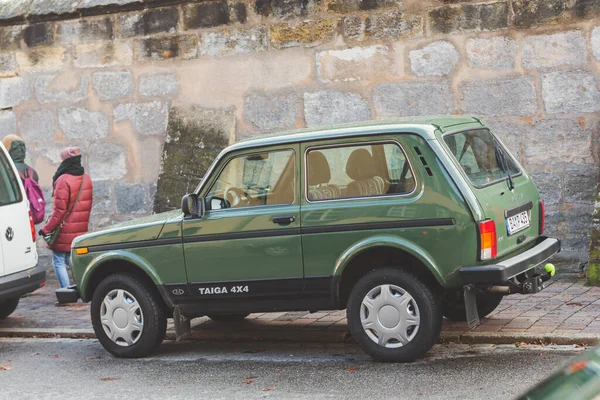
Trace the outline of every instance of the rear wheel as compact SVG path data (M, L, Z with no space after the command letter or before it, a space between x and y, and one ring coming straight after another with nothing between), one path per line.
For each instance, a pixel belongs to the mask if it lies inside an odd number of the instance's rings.
M92 299L91 312L92 323L96 336L107 351L118 357L130 358L143 357L150 354L157 349L165 336L166 328L166 316L160 295L136 275L123 273L111 275L102 280L95 291Z
M241 313L237 314L211 314L207 315L208 317L214 321L221 322L239 322L244 320L249 314L250 313Z
M7 317L14 312L17 307L19 303L19 297L15 297L17 298L12 298L0 301L0 319L3 319Z
M444 294L443 299L443 315L450 320L458 322L466 321L466 310L464 302L464 293L461 291L449 291ZM478 317L482 318L493 312L499 305L503 297L501 294L476 294Z
M378 361L393 362L410 362L423 356L438 340L441 329L442 319L440 298L429 286L411 272L398 268L386 267L370 271L356 283L350 294L347 307L347 318L352 335L366 353Z

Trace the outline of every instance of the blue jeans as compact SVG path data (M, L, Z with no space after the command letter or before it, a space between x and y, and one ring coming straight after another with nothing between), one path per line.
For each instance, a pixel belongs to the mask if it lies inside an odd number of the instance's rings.
M70 266L71 268L70 253L59 252L53 251L53 261L54 271L59 283L61 288L69 287L70 281L66 265Z

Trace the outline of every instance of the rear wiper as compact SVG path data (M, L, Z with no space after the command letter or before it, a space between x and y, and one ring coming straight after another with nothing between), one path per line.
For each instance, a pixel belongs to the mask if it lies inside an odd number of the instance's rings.
M495 152L497 160L503 170L506 172L509 184L509 190L513 190L515 186L508 166L506 160L504 153L498 141L494 139Z

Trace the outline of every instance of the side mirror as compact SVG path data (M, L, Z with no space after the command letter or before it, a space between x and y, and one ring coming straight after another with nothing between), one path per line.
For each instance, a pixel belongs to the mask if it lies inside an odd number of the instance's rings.
M181 209L186 217L190 217L194 218L197 217L201 217L204 213L204 200L197 195L193 193L189 194L186 194L182 199Z

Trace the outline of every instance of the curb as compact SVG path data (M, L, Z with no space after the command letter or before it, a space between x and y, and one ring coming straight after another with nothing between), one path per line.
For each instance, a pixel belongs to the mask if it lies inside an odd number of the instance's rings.
M259 342L263 341L276 342L309 343L330 343L351 344L355 343L350 334L346 330L318 331L314 330L308 331L297 330L293 331L286 331L273 329L269 330L227 332L219 331L205 331L195 330L184 340L197 341L209 340L218 341L242 341ZM442 332L440 342L446 344L505 344L572 345L594 346L600 343L600 334L585 334L581 333L567 334L514 333L510 332L499 333L471 332L464 333ZM58 338L89 339L96 338L93 330L85 329L36 328L0 328L0 337L41 338ZM174 331L168 330L165 337L166 340L176 340Z

